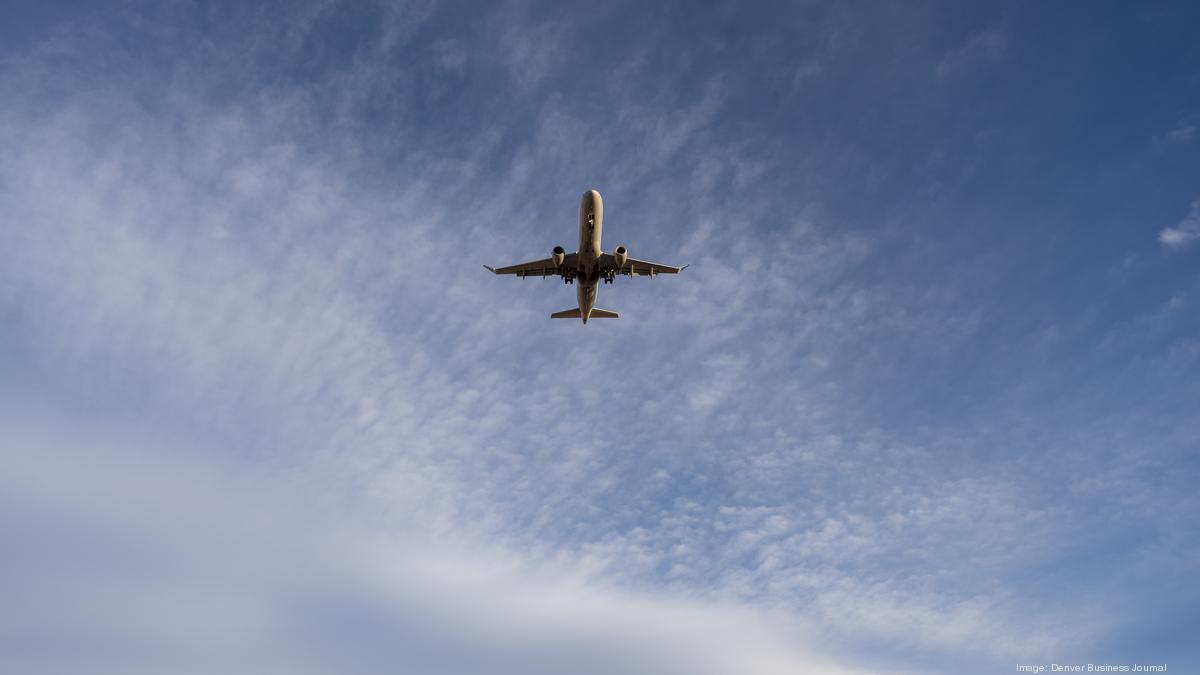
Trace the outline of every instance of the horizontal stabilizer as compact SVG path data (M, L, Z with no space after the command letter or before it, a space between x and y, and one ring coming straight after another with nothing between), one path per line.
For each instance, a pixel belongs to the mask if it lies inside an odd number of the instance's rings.
M557 319L562 319L581 318L581 313L579 308L576 308L552 313L550 318ZM592 308L589 318L618 318L618 313L608 310Z

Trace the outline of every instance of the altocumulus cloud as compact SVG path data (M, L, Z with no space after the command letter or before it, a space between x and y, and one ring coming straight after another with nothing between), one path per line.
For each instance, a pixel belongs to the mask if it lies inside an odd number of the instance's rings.
M5 463L3 530L9 551L3 587L8 600L3 621L7 664L24 672L252 672L555 673L717 673L860 672L829 663L795 641L804 630L791 617L658 595L634 594L596 584L577 568L548 562L532 567L516 553L401 528L367 530L312 495L320 487L301 480L283 482L237 463L186 458L204 449L95 424L79 425L65 434L61 418L4 418L7 445L20 453Z
M977 670L978 665L1079 654L1165 603L1195 550L1184 515L1197 512L1189 465L1173 462L1195 430L1133 437L1122 424L1156 406L1169 416L1173 399L1128 400L1042 372L1053 357L1143 391L1138 375L1186 372L1193 352L1173 334L1180 311L1146 320L1169 347L1124 370L1108 365L1141 344L1136 320L1088 336L1075 362L1016 332L979 283L1015 277L1000 254L969 256L938 278L895 261L914 250L944 261L962 254L907 226L864 228L817 198L843 163L866 158L874 181L909 170L881 166L839 109L801 153L788 145L805 125L747 125L745 81L787 87L798 63L819 62L802 87L837 98L826 86L874 39L870 17L811 15L811 52L771 61L791 34L744 42L728 29L647 20L632 28L608 9L559 15L509 6L467 14L429 3L313 4L298 8L140 7L58 23L6 52L0 79L0 300L4 462L1 527L13 554L4 574L3 650L23 672L783 673ZM560 284L491 279L479 264L523 260L571 239L577 192L592 185L608 197L607 239L643 257L694 263L695 275L604 288L605 302L629 318L594 330L544 319L572 297ZM1021 50L1019 29L922 38L906 75L950 89L978 62L999 69ZM1090 591L1116 577L1141 583L1140 609L1123 618L1131 593ZM580 50L576 37L599 21L614 39ZM1133 553L1098 564L1096 553L1123 546ZM820 95L798 110L820 123ZM1063 336L1088 318L1060 317Z
M321 113L312 92L287 88L248 108L213 106L201 91L215 82L186 61L179 76L131 67L113 78L111 90L90 90L82 83L96 73L53 70L52 56L88 61L88 35L71 25L6 71L5 90L24 94L4 115L4 289L10 341L37 346L19 354L5 399L4 535L12 556L4 574L6 660L25 672L223 672L602 673L850 672L803 646L811 630L791 616L681 595L621 590L595 560L549 550L523 555L505 545L506 513L493 505L486 470L508 471L502 452L478 454L499 434L514 449L525 433L502 403L480 403L481 391L505 384L464 359L492 333L455 313L446 318L460 343L445 350L445 325L420 321L449 299L478 314L487 306L444 271L444 254L462 243L444 232L436 202L470 202L476 187L437 181L472 168L472 159L427 165L402 187L353 184L366 168L317 146L303 127ZM583 481L590 467L549 455L541 481ZM37 391L71 389L84 408L39 405ZM501 476L521 503L564 498L522 486ZM338 82L339 95L353 104L379 83ZM162 89L152 111L129 100L143 87ZM559 405L545 402L539 419L569 418ZM303 42L308 16L286 36Z

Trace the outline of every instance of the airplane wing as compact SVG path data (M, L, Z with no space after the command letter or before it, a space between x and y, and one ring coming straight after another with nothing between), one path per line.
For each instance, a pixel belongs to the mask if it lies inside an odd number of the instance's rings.
M600 266L602 270L630 276L655 276L659 274L677 274L688 266L677 267L654 262L646 261L630 258L626 259L624 266L618 268L614 257L608 253L603 253L601 257Z
M574 271L577 267L577 253L567 253L561 266L556 266L552 258L518 264L506 267L497 268L485 267L496 274L513 274L519 277L536 276L540 277L561 275L565 271Z

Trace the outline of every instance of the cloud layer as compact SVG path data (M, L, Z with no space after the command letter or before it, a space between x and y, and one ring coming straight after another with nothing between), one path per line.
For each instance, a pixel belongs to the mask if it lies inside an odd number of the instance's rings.
M25 672L216 670L231 672L964 672L1027 660L1180 657L1177 643L1136 640L1136 626L1168 627L1193 602L1196 426L1187 412L1197 390L1193 278L1151 279L1134 264L1113 275L1107 240L1083 263L1045 236L1003 192L1017 189L1046 214L1058 207L1036 185L1006 183L1029 153L1000 154L988 137L1020 149L1046 130L1005 126L985 113L954 126L973 61L999 69L1033 50L989 16L963 31L932 31L919 16L695 12L692 24L650 20L626 27L615 10L563 15L510 7L469 14L423 3L352 7L331 3L290 10L132 6L102 20L69 19L5 54L0 117L0 372L4 373L6 538L22 553L1 583L19 602L3 618ZM601 303L624 317L601 328L545 320L574 296L555 281L493 279L480 266L544 257L554 244L572 245L577 194L589 186L606 194L606 245L625 244L634 256L693 264L684 275L603 287ZM791 20L814 28L795 44L773 27ZM576 39L589 26L611 37L583 50ZM894 55L894 71L875 68L882 52ZM1092 202L1073 192L1070 213Z

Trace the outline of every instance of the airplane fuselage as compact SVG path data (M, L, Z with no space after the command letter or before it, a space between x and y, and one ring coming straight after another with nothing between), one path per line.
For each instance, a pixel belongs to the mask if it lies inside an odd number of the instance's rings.
M586 323L595 304L600 276L599 262L601 253L601 240L603 216L603 205L600 193L594 189L583 193L580 206L580 240L578 252L578 275L576 279L578 303L582 320Z

